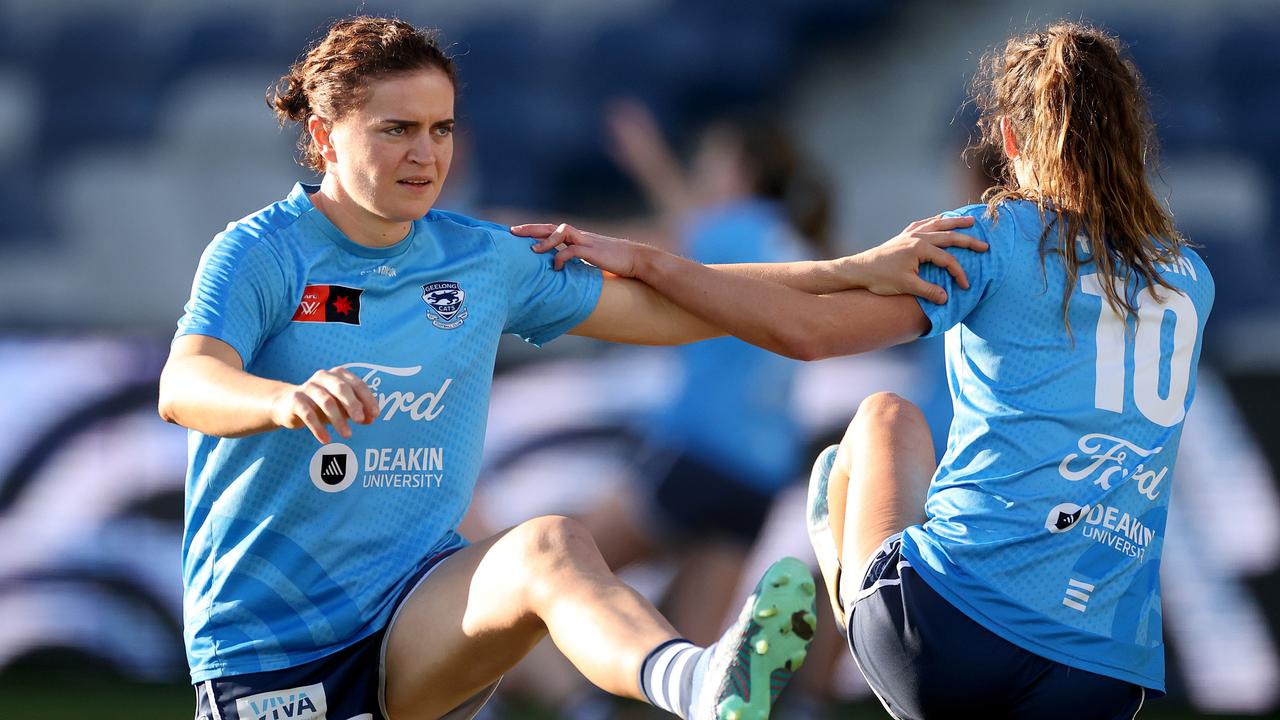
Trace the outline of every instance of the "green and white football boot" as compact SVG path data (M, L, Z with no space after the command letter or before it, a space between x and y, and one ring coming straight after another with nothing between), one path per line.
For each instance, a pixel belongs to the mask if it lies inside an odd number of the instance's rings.
M694 702L691 720L767 720L775 699L804 661L816 628L815 600L816 592L814 580L808 567L798 559L787 557L776 562L767 570L746 603L738 619L716 643L709 665Z

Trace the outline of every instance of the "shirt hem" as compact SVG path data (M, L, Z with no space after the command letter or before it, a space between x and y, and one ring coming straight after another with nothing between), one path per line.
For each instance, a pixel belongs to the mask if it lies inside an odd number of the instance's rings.
M1013 631L985 615L959 597L937 579L932 568L917 554L911 544L904 541L900 551L910 562L919 577L932 589L972 620L1003 639L1028 651L1055 662L1098 674L1133 683L1152 691L1155 698L1165 695L1165 686L1162 680L1134 673L1126 669L1114 667L1075 657L1043 645L1036 641Z
M180 327L173 337L174 342L181 337L192 335L200 335L224 342L236 352L240 359L243 367L247 367L251 358L250 349L243 346L243 343L224 332L219 332L208 326L190 325L191 326Z
M276 659L260 660L251 664L241 663L223 663L218 666L203 666L190 670L190 676L193 684L228 677L287 669L310 663L346 649L382 630L386 625L374 627L337 645L327 647L321 650L301 655L292 655L284 657L277 656Z

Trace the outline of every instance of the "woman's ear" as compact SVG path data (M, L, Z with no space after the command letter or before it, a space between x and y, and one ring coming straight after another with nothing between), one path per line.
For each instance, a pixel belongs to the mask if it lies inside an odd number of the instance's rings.
M329 163L335 163L337 159L336 150L334 149L331 132L331 127L328 121L313 113L307 120L307 130L321 157Z
M1017 144L1016 138L1013 132L1011 124L1007 116L1000 117L1000 125L1003 142L1003 148L1006 155L1011 159L1015 159L1019 157L1020 153Z

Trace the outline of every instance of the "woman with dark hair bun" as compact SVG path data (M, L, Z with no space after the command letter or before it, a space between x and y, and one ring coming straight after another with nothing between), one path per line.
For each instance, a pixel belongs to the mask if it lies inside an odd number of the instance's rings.
M894 718L1132 718L1149 693L1164 693L1159 567L1174 463L1185 416L1193 400L1203 332L1215 293L1213 278L1148 185L1148 160L1154 157L1153 134L1138 73L1113 36L1074 22L1020 36L987 58L976 86L984 140L1004 156L1004 182L988 190L985 202L947 214L976 220L969 232L989 243L989 252L951 251L972 284L961 290L938 267L921 267L921 276L946 288L942 304L842 290L838 283L783 287L711 268L642 246L563 227L524 226L517 233L543 238L541 252L566 243L556 263L579 257L620 275L639 278L694 314L764 348L803 359L862 352L946 332L948 378L955 414L942 464L936 465L929 429L916 406L888 392L864 400L841 443L821 453L811 475L808 526L833 605L841 610L854 658Z
M643 284L573 262L563 273L504 228L433 208L452 162L456 70L431 33L398 20L362 17L337 22L281 79L270 102L282 122L299 122L304 162L324 177L318 186L297 184L286 198L228 226L205 250L161 380L159 412L191 430L183 549L185 636L200 718L393 718L397 720L474 717L501 675L547 633L587 678L611 693L647 701L686 718L737 720L767 717L774 696L805 656L813 628L814 582L802 562L784 558L767 571L736 623L709 649L683 641L653 607L609 572L587 532L565 517L539 517L470 545L456 531L472 495L480 462L496 349L502 332L540 344L567 332L624 342L672 345L719 335L721 331L671 304ZM902 269L942 242L971 242L942 232L876 257L880 262L840 268L850 285L916 280Z

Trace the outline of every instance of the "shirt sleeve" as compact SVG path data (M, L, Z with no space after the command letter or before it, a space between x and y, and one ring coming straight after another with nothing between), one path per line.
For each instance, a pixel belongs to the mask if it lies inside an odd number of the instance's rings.
M195 275L191 296L179 321L175 337L194 334L212 337L228 343L239 354L244 366L248 366L283 314L289 313L287 284L280 259L261 239L234 232L220 233L205 250Z
M531 241L500 231L493 231L494 242L504 267L508 292L508 309L504 332L515 334L531 344L540 345L558 337L584 321L595 310L601 291L603 277L599 269L575 259L565 265L560 272L553 267L554 253L533 253Z
M989 248L985 253L962 248L947 248L946 251L955 257L965 272L970 285L968 289L961 288L946 269L930 263L920 265L920 277L930 283L941 286L947 292L947 301L940 306L923 298L916 298L931 324L931 330L921 337L932 337L943 333L966 319L982 301L999 289L1004 263L1001 258L1008 249L1009 242L1016 237L1013 214L1002 213L998 224L999 232L994 231L991 220L985 216L986 205L973 205L956 211L943 213L944 217L973 216L976 223L970 228L961 228L956 231L988 242Z

